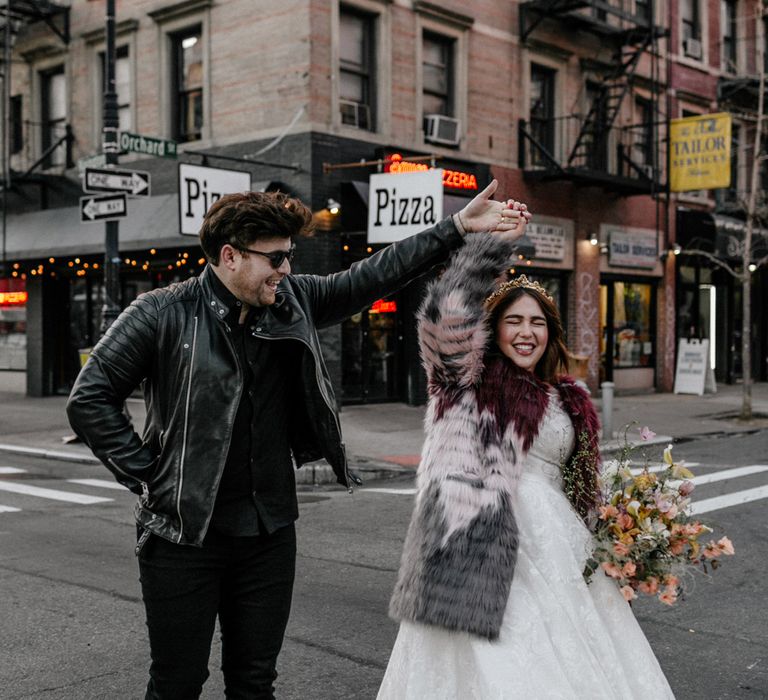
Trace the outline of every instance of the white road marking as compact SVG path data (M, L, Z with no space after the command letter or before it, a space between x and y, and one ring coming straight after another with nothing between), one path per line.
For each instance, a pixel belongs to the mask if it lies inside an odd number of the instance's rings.
M691 514L695 515L709 512L768 498L768 485L744 490L706 499L692 502L690 509Z
M7 466L5 467L0 467L0 474L12 474L25 473L27 470L19 468Z
M768 465L750 465L748 466L738 467L719 471L707 474L696 476L690 480L695 484L705 484L749 475L768 471Z
M364 488L360 490L360 493L381 493L385 494L406 495L415 495L417 491L415 488L400 489L388 488Z
M658 472L663 471L668 468L668 465L664 463L660 464L651 465L647 468L649 473L654 473ZM687 468L692 468L700 466L700 463L696 462L686 462L681 465ZM638 468L633 468L630 470L633 475L638 475L644 471L643 467Z
M77 484L102 488L126 491L129 489L116 481L97 479L82 478L84 479L67 479L67 482Z
M0 513L9 512L20 512L20 509L15 507L7 506L0 505Z
M49 489L13 482L5 482L0 480L0 491L4 491L37 497L86 505L111 501L115 499L91 496L83 494Z

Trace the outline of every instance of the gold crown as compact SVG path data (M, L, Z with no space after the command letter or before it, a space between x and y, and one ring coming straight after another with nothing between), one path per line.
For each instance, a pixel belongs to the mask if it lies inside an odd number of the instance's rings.
M524 274L503 284L492 294L485 300L485 305L490 306L499 299L506 295L509 291L515 288L524 288L533 289L545 297L550 301L554 303L554 299L544 287L538 282L530 280Z

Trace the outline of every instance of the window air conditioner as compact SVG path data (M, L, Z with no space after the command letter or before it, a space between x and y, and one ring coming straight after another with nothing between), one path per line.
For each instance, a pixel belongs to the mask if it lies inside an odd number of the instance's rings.
M371 124L370 117L370 108L368 105L348 100L339 100L341 119L342 124L364 129L370 129Z
M428 114L424 116L424 123L425 141L453 146L459 145L460 137L460 123L458 119L437 114Z
M693 38L683 39L683 51L685 56L700 60L703 54L702 49L702 42L698 39Z

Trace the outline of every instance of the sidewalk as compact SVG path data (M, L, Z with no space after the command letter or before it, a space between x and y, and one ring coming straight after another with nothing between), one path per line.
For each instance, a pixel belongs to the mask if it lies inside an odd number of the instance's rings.
M768 429L768 383L753 385L753 408L756 418L747 424L734 420L741 407L741 386L718 386L718 393L701 396L665 394L649 394L614 397L613 440L603 440L603 452L610 452L622 442L623 426L635 422L627 434L630 441L637 441L639 428L646 425L659 434L653 442L664 443L699 436ZM422 444L424 408L394 403L344 407L341 413L342 429L352 469L368 480L413 471L418 463ZM72 434L64 412L66 397L29 398L25 395L25 373L0 371L0 453L30 454L62 460L88 463L97 461L83 444L65 444L61 439ZM304 467L296 473L302 484L333 482L326 464ZM143 426L145 415L143 401L130 398L128 407L136 426ZM596 399L596 409L601 412L601 401Z

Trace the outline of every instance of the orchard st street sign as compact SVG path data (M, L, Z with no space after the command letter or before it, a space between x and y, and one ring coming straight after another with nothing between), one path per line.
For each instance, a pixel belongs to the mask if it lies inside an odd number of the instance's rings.
M94 168L86 167L83 179L83 189L87 192L97 193L101 192L122 193L138 197L150 197L150 174L144 171L122 170L111 168Z
M155 137L144 136L128 132L121 132L119 142L120 150L127 152L133 152L153 156L172 158L177 158L177 142Z

